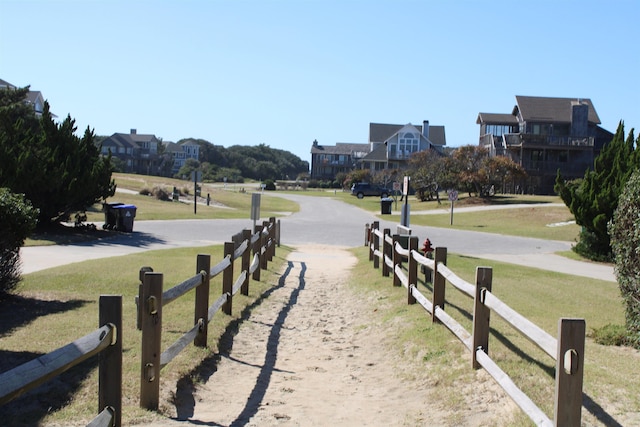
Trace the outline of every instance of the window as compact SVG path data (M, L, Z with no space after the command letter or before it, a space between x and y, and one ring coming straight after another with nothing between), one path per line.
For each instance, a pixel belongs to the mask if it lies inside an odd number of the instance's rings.
M511 133L516 133L515 128L509 125L495 124L487 124L485 128L485 134L490 134L496 136L500 136Z
M399 142L399 153L403 156L408 157L412 153L419 151L419 141L416 135L410 132L408 132L403 135L400 135Z

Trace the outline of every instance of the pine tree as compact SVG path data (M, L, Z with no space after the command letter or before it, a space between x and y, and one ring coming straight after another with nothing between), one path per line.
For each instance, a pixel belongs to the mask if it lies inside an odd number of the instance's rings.
M618 204L619 197L625 185L632 173L639 165L639 158L634 146L633 128L626 141L624 137L624 125L621 121L612 141L605 145L600 154L595 158L593 170L587 170L583 179L578 183L565 183L559 171L556 179L555 192L559 194L574 216L577 224L583 227L579 242L576 246L576 251L593 259L610 259L611 255L610 240L607 227Z
M40 212L38 219L40 227L68 219L72 213L84 211L93 204L114 194L115 190L115 183L111 178L112 169L110 157L102 157L94 140L95 136L88 127L82 138L75 135L76 130L75 121L69 116L59 124L53 121L48 102L45 102L44 109L41 117L36 117L32 107L25 108L24 96L28 88L17 90L0 90L0 187L8 187L12 192L24 194Z

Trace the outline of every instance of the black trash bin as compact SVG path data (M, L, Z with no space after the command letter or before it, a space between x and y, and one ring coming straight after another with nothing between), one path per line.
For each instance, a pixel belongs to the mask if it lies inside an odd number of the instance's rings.
M122 206L123 203L114 202L112 203L103 203L103 211L105 214L105 222L102 229L115 229L117 225L117 216L118 212L114 209L118 206Z
M134 219L136 215L137 206L133 205L129 205L121 204L112 208L116 213L116 221L115 230L127 232L132 232L133 230Z
M393 199L388 197L386 198L381 198L381 214L391 214L392 210L392 207Z

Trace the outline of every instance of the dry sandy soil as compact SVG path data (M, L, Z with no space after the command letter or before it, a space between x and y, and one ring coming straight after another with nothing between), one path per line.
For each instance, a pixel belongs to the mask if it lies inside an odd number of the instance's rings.
M348 288L349 272L357 260L348 250L331 246L304 246L291 253L279 286L242 324L228 349L222 351L215 370L205 383L197 385L194 394L176 397L176 407L164 408L165 412L173 412L173 418L152 425L173 426L193 425L221 426L413 426L418 425L441 426L502 426L518 409L494 382L480 370L477 375L478 380L468 392L468 402L453 413L433 392L428 370L414 361L402 359L398 350L388 345L391 335L398 332L401 325L380 328L372 301L354 305L354 292ZM400 377L410 366L418 375Z

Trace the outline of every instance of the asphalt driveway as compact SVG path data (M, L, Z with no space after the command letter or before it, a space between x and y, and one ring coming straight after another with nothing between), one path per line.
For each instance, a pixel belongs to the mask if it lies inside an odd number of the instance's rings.
M58 265L155 249L202 246L222 243L241 230L253 228L253 221L248 218L224 220L191 220L135 221L133 233L120 235L106 241L57 246L29 247L20 250L24 274ZM490 259L615 282L612 266L574 261L553 254L557 252L569 250L572 245L568 242L553 241L431 227L415 226L412 232L421 242L428 236L434 246L446 246L450 252L479 258ZM373 213L331 198L279 193L278 197L284 197L300 204L300 211L280 218L281 222L281 243L290 246L313 243L350 247L364 245L365 225L379 219ZM394 233L399 223L384 219L379 221L382 229L390 228Z

